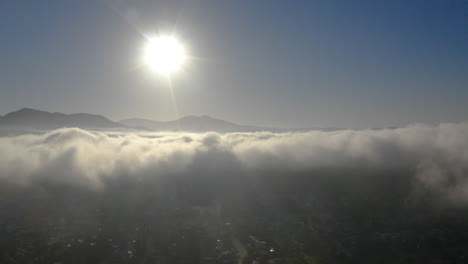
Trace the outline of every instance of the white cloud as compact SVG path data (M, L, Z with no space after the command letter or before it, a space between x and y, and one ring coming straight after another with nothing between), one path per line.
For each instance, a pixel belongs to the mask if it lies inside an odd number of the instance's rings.
M166 133L92 132L79 129L61 129L38 135L34 134L0 137L0 178L27 184L36 179L44 179L99 188L103 186L103 179L123 176L140 178L171 174L184 174L194 176L215 171L222 175L236 178L236 173L259 169L263 170L282 171L286 175L291 171L304 171L322 168L346 169L351 168L368 168L382 170L397 168L409 169L415 178L424 187L444 194L456 200L468 200L468 123L459 124L443 124L436 126L415 125L397 129L355 131L351 130L328 132L315 131L300 133L272 133L268 132L219 134L211 132L202 134L190 133Z

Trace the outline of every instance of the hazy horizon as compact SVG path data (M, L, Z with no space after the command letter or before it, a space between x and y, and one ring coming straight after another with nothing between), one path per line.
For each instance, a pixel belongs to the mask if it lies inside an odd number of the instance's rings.
M6 1L1 4L0 40L3 44L0 63L1 93L0 112L4 113L24 107L67 113L86 112L104 115L114 120L136 117L155 120L169 120L186 115L207 115L243 124L279 127L337 127L356 128L402 126L414 123L464 122L468 113L468 78L466 1L365 1L358 4L339 1L232 1L106 1L54 1L49 4L33 1ZM186 46L191 57L184 70L172 78L176 110L168 84L141 66L141 56L146 34L176 34Z
M68 112L50 111L46 111L42 109L36 109L28 107L22 107L22 108L7 112L3 114L0 114L0 117L4 116L7 114L15 112L26 109L48 112L49 113L59 113L68 115L77 114L87 114L101 116L107 118L111 121L118 123L122 121L130 120L134 119L138 120L139 119L148 121L163 122L170 122L189 117L200 117L198 118L206 117L217 120L229 122L237 125L258 127L263 128L267 128L276 129L274 128L283 129L318 129L322 128L327 129L327 128L334 129L364 130L367 129L390 129L406 127L414 125L429 125L431 126L444 124L457 123L463 124L468 122L467 120L462 120L459 122L451 122L447 121L438 123L434 122L433 123L427 122L414 122L397 126L368 127L361 127L357 128L353 127L322 127L316 126L288 127L282 127L264 126L257 124L250 124L234 122L230 120L221 119L220 117L205 114L201 114L197 115L191 114L175 117L173 118L175 119L158 120L136 116L120 119L113 119L101 114L97 113L85 112L74 112L66 113Z

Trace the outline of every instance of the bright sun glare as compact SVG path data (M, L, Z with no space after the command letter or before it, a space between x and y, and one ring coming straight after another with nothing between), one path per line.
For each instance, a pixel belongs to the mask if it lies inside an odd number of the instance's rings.
M186 59L186 55L184 46L175 37L171 36L156 36L148 39L145 50L144 57L145 64L153 71L167 75L171 74L177 71L181 68L184 63Z

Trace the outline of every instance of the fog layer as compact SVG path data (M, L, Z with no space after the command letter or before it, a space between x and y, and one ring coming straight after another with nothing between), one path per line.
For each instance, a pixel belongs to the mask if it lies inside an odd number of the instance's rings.
M105 187L104 181L117 177L131 177L140 180L150 177L173 174L186 174L193 178L206 173L219 173L219 177L238 177L239 174L259 170L265 171L269 170L287 172L300 172L315 169L409 169L414 177L415 183L443 194L451 199L468 200L468 182L466 177L468 169L468 123L459 124L441 124L437 126L415 125L397 129L322 132L286 133L277 134L268 132L219 134L215 133L194 134L190 133L143 133L115 132L92 132L74 128L61 129L42 134L32 134L4 137L0 138L0 176L5 180L26 184L38 179L81 185L97 189Z

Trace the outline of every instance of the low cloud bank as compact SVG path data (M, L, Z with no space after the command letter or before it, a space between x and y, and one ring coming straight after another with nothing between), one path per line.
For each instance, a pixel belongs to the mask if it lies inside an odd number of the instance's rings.
M28 184L39 179L64 183L78 184L98 189L105 187L105 182L117 177L129 177L140 179L175 174L183 174L193 177L207 173L218 173L220 177L235 177L241 173L251 173L257 170L283 172L287 178L289 172L305 172L316 169L374 169L378 170L403 169L411 171L415 184L442 194L451 200L468 201L468 123L442 124L435 126L415 125L397 129L373 130L348 130L329 132L314 131L301 133L271 133L267 132L218 134L214 133L168 133L92 132L73 128L61 129L38 135L34 134L0 137L0 180L11 181L22 184Z

